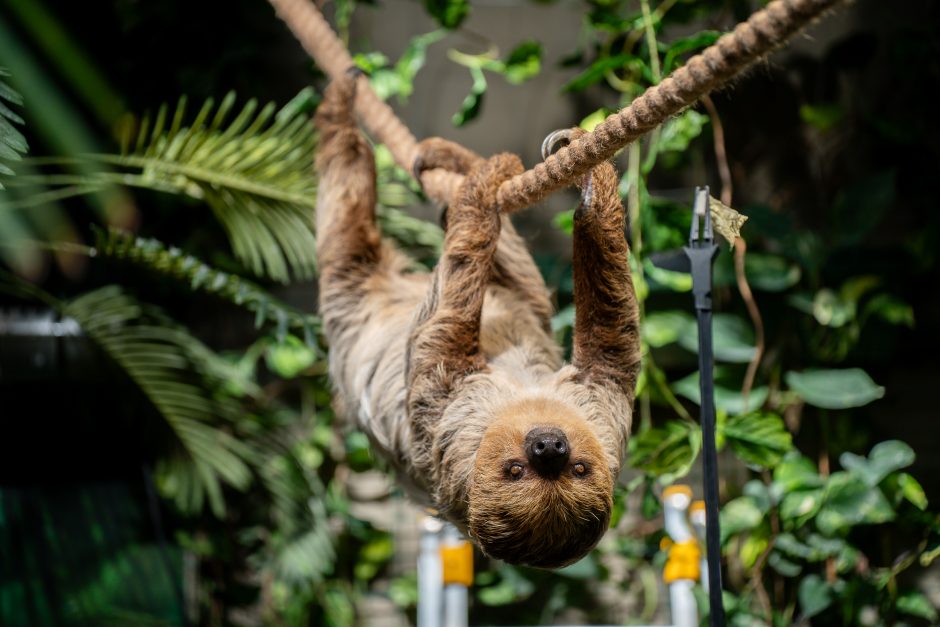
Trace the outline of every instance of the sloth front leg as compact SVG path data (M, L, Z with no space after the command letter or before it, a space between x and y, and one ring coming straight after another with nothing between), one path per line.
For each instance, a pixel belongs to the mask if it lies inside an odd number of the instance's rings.
M455 389L464 377L485 367L485 360L480 350L480 327L484 295L493 272L494 259L500 237L501 219L496 207L496 192L501 182L522 171L521 161L512 154L500 154L471 169L448 212L448 223L442 255L435 270L428 296L419 313L410 338L407 360L408 413L415 439L425 450L418 451L416 463L428 462L430 439L429 431L451 399Z
M584 382L613 384L633 401L641 361L639 334L639 313L629 265L629 249L625 236L625 213L617 192L617 176L612 164L605 162L594 168L585 180L581 204L575 212L573 242L573 267L576 316L574 332L573 362Z
M516 231L509 217L504 215L501 219L500 233L494 261L491 282L511 289L521 301L527 303L545 332L549 332L553 309L549 293L543 278L525 244ZM427 169L440 168L463 174L483 161L477 154L457 144L440 138L428 138L419 144L418 156L414 165L415 176L420 180L420 174Z

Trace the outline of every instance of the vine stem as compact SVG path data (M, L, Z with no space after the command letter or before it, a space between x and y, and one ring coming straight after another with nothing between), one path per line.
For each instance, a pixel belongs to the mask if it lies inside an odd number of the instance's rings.
M748 365L741 391L744 412L748 412L748 400L755 381L758 369L766 348L764 327L761 314L747 279L745 266L747 245L743 238L737 237L733 243L734 249L734 267L737 286L755 330L755 353ZM714 150L721 181L720 199L722 203L729 207L732 205L733 183L727 155L722 122L715 106L710 96L704 95L701 100L712 122Z

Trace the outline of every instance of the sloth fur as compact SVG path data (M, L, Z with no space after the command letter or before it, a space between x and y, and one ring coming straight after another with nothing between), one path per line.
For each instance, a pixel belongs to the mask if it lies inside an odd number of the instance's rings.
M369 435L377 452L394 466L410 494L467 533L486 554L513 563L553 569L577 561L596 545L609 525L614 483L622 464L631 423L634 392L640 364L638 311L629 268L623 209L617 194L617 175L609 162L597 166L585 180L584 201L575 213L573 263L576 317L572 363L566 365L550 330L551 302L543 279L512 223L495 208L498 185L523 170L517 156L504 154L485 160L461 147L436 138L422 142L416 169L441 167L467 175L448 210L443 253L433 273L414 271L412 261L382 238L375 224L375 169L372 151L356 127L352 111L356 78L347 75L330 85L314 119L321 136L315 163L319 174L317 217L320 310L330 351L330 370L338 414L352 420Z

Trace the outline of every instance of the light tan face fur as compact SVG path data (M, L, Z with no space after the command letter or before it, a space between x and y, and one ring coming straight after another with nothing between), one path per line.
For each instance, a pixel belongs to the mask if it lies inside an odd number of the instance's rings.
M521 563L540 568L557 568L578 560L596 545L608 527L612 503L613 478L600 445L585 421L576 411L554 401L533 399L519 402L507 408L487 429L477 453L470 491L468 525L471 534L488 555L514 563ZM525 447L526 436L533 428L560 429L567 438L570 455L564 467L554 476L542 476L530 462Z

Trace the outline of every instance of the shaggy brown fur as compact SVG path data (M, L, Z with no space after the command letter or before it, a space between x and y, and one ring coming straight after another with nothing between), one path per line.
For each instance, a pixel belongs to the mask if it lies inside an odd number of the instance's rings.
M317 210L320 308L330 349L330 366L338 412L353 419L369 434L377 451L397 468L410 493L469 534L487 554L512 562L547 568L559 567L579 559L598 542L609 524L613 485L621 466L631 421L633 396L640 361L637 308L628 264L623 211L616 192L616 175L610 163L599 165L587 179L586 199L575 215L574 268L576 311L573 365L564 365L549 330L551 307L546 287L530 255L508 219L498 214L495 198L499 183L523 170L518 158L504 153L488 160L438 138L424 141L416 168L447 167L468 176L448 211L443 255L432 274L409 272L409 259L381 239L374 220L375 178L373 158L352 117L353 78L333 82L315 118L321 134L316 162L320 177Z

